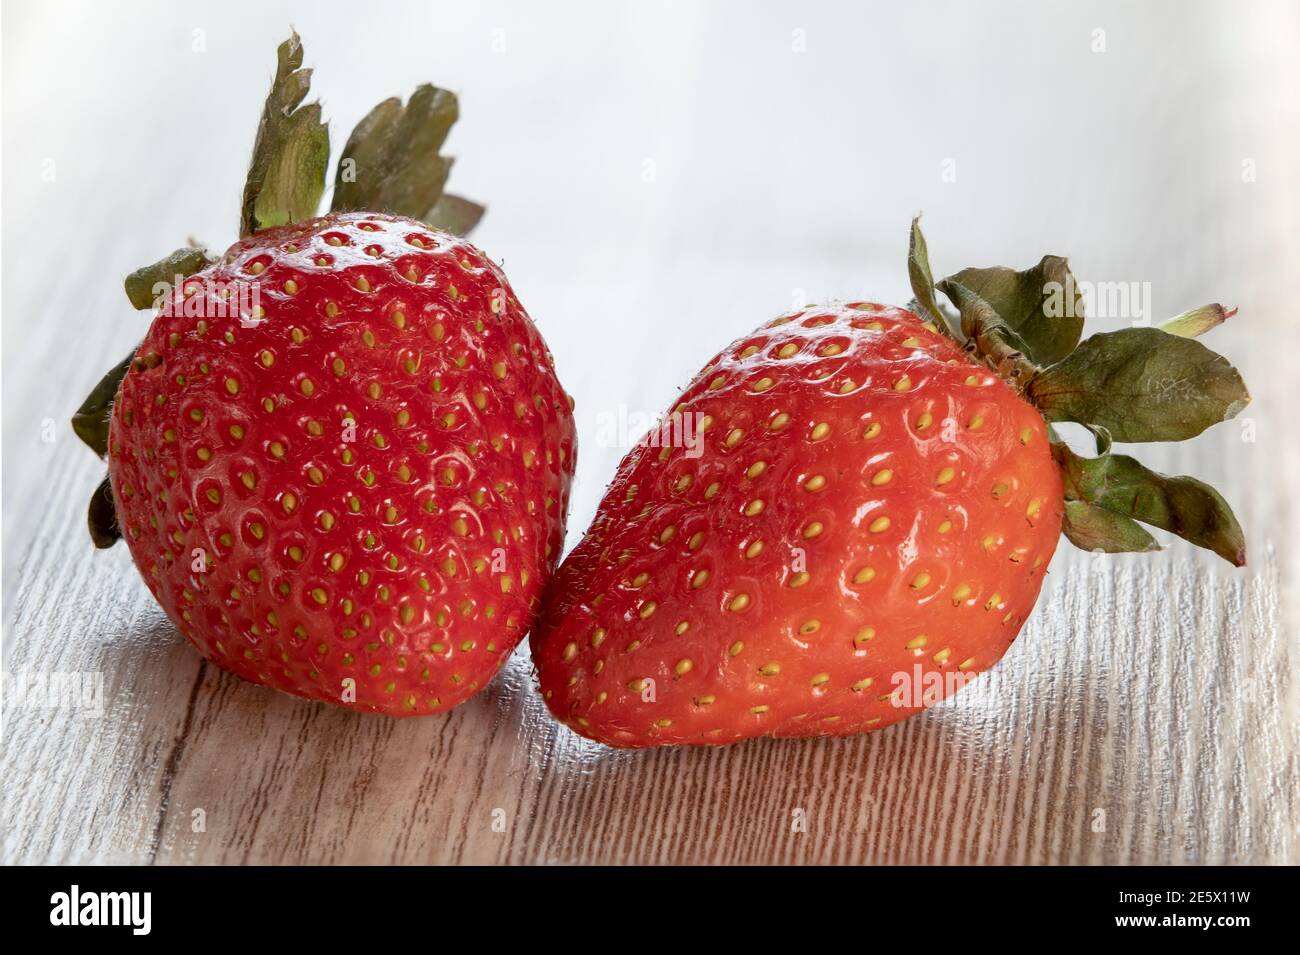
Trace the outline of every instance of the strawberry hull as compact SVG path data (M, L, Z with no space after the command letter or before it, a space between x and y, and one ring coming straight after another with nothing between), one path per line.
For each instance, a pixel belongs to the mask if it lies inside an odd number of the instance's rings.
M109 430L109 472L117 518L136 565L167 615L204 656L240 677L310 699L400 717L448 710L486 684L528 630L561 547L576 445L570 400L556 381L550 353L498 268L470 244L409 218L346 213L258 233L233 246L217 264L185 280L156 318L117 394Z
M754 736L844 735L884 727L947 695L1001 658L1032 610L1062 529L1062 484L1043 417L1006 383L908 311L873 305L811 308L773 323L724 350L687 388L671 415L688 416L703 433L701 455L652 440L626 456L588 534L558 570L531 642L543 694L552 712L576 732L609 745L722 744Z

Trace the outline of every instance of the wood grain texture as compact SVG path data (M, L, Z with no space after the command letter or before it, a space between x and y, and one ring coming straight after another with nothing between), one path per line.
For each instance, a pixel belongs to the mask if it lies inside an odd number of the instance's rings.
M464 863L704 863L1219 863L1295 861L1297 824L1295 728L1282 719L1293 708L1295 647L1282 642L1271 556L1259 573L1231 584L1190 563L1144 568L1116 559L1061 574L1005 662L953 699L891 729L846 741L757 741L718 750L614 751L583 741L546 718L521 655L485 692L444 719L396 721L354 715L265 692L204 664L161 616L141 586L123 603L76 606L83 630L69 629L67 607L32 584L18 593L18 621L52 639L24 643L11 667L34 672L100 672L106 681L103 717L22 708L5 714L4 856L8 860L188 863ZM62 564L61 573L92 574L100 555L86 555ZM36 564L22 575L35 582L53 572ZM195 808L205 812L205 832L192 832Z
M190 56L190 22L143 3L128 17L64 1L4 7L4 671L0 860L7 862L256 863L1280 863L1300 862L1300 509L1300 438L1293 422L1300 329L1278 289L1300 269L1300 196L1286 184L1300 141L1291 59L1300 17L1280 4L1227 20L1210 5L1082 5L1062 19L1008 5L1015 18L943 10L983 64L975 71L953 50L909 43L934 12L818 12L762 4L741 24L725 5L689 5L666 19L612 5L540 18L523 5L487 12L448 7L443 31L421 34L423 7L383 6L342 37L326 11L270 3L256 28L207 9L211 52ZM1179 543L1156 557L1093 557L1061 545L1035 615L1003 662L954 699L892 728L850 740L760 740L716 750L613 751L579 739L546 716L522 648L486 691L448 716L397 722L336 711L244 684L201 661L156 608L122 548L94 553L86 540L83 503L103 472L65 427L85 388L142 333L144 319L124 306L118 276L174 247L190 231L219 238L232 228L241 164L270 60L231 76L231 48L269 51L292 20L323 83L356 42L431 46L416 74L323 89L342 130L384 92L430 78L466 92L453 187L492 203L478 241L499 257L548 338L583 425L570 545L583 529L622 449L595 444L592 414L626 405L654 413L709 352L787 306L791 293L907 297L902 242L909 214L924 207L933 256L943 264L1071 251L1076 272L1102 279L1152 279L1161 316L1224 295L1242 314L1206 341L1232 355L1256 396L1245 416L1184 446L1139 449L1151 467L1212 479L1238 510L1251 544L1250 567L1238 572ZM113 151L96 151L150 86L126 61L168 72L159 115L196 103L205 128L241 132L225 157L168 149L169 123L146 124ZM12 680L57 673L98 674L105 691L99 713L22 705ZM564 146L524 168L471 123L477 110ZM725 145L769 128L774 108L793 124L789 147L736 166ZM1107 132L1063 157L1045 111L1065 96L1078 129ZM910 87L862 92L853 63L869 37L881 77L906 73ZM527 90L584 88L592 106L553 117ZM1038 62L1067 65L1070 79L1029 85L997 64ZM117 76L111 94L62 75L55 40L92 75ZM567 209L601 209L603 231L554 213L557 182L573 191ZM725 189L784 181L802 168L799 200ZM852 101L874 121L849 128L814 104ZM1087 198L1090 215L1064 216L1046 200L1064 188ZM515 52L484 69L482 51L502 25ZM977 93L1001 105L995 116L946 108ZM1108 28L1110 60L1089 59L1090 29ZM788 59L793 28L806 29L812 57ZM954 154L961 178L944 184L932 170ZM644 156L658 157L659 183L642 182ZM58 159L58 183L40 181L45 156ZM1242 157L1258 163L1259 181L1240 180ZM883 137L907 146L886 156L873 148ZM203 97L220 78L230 101ZM917 119L945 113L947 131Z
M103 716L24 708L5 713L4 857L12 861L459 863L688 862L955 863L1294 862L1297 846L1297 737L1283 717L1294 710L1295 646L1283 639L1278 615L1276 562L1270 553L1252 575L1230 578L1191 562L1146 564L1132 558L1101 558L1055 573L1030 625L1002 663L956 698L896 727L851 740L761 741L715 750L613 751L581 740L546 717L521 651L488 690L446 718L393 721L335 711L247 685L205 663L183 642L130 575L109 601L98 591L74 601L50 593L62 579L94 580L106 561L125 564L125 555L51 546L35 549L23 569L15 616L43 639L22 641L9 672L98 672L106 680ZM72 545L82 528L57 511L41 527L40 536ZM205 832L193 832L194 810L205 811Z

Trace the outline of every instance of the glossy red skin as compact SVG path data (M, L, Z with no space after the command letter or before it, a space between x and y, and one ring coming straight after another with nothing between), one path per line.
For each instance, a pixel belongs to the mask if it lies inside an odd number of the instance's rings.
M711 417L700 456L640 444L625 457L588 533L558 570L531 645L544 698L554 714L578 733L609 745L720 744L755 736L843 735L881 728L919 711L1002 657L1035 602L1061 530L1062 490L1041 415L995 374L970 362L954 344L903 309L859 304L808 309L761 329L724 350L688 387L675 411ZM945 467L955 470L949 483L936 483ZM752 558L745 553L760 538L764 549ZM730 609L740 594L750 601L743 610ZM749 477L755 462L766 462L766 471ZM792 343L794 355L774 357Z
M451 709L486 684L528 630L560 551L576 447L570 400L557 381L549 351L499 269L472 245L412 220L379 215L342 214L260 233L235 244L217 264L183 283L197 288L186 317L182 292L155 320L119 390L111 421L109 469L120 527L146 583L175 625L209 660L247 680L314 700L401 717ZM255 284L265 316L248 324L222 312L204 282ZM195 548L208 555L207 569L195 573ZM208 317L199 319L193 302L204 302ZM350 411L356 433L344 430Z

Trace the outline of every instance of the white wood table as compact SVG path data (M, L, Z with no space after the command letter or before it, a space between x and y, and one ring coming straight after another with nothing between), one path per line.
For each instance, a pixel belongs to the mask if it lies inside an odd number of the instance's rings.
M1060 8L804 10L800 5L576 5L563 9L372 6L360 20L339 9L263 4L255 23L223 8L46 2L4 6L3 413L4 706L0 856L5 862L254 863L368 862L1295 863L1300 852L1300 508L1300 431L1294 421L1300 334L1289 284L1300 265L1300 197L1293 185L1300 133L1294 60L1300 22L1284 5L1086 4ZM849 740L761 741L715 750L612 751L579 739L547 717L523 647L487 690L448 716L396 721L333 710L242 683L201 660L155 607L123 548L91 550L83 508L103 469L65 424L87 389L145 330L120 293L120 276L196 235L221 248L233 237L238 191L274 48L291 20L302 35L337 142L372 102L429 79L462 92L453 187L491 205L476 241L500 261L548 339L579 412L580 453L569 544L583 531L623 449L596 441L597 423L625 411L653 413L720 346L803 297L907 300L904 239L910 214L923 208L936 271L1066 252L1082 279L1147 283L1155 320L1209 300L1239 305L1240 315L1206 340L1240 366L1256 399L1243 415L1184 446L1139 449L1151 467L1201 476L1221 488L1246 526L1251 562L1240 572L1177 541L1162 556L1097 558L1062 545L1035 615L1003 662L956 698L898 726ZM16 680L71 673L102 683L101 706L45 708L15 694Z

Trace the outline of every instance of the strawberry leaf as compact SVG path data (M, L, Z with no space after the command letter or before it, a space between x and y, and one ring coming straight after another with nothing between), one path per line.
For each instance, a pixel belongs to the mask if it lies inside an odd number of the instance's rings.
M1106 428L1117 442L1174 441L1193 437L1212 425L1233 417L1251 400L1239 373L1226 359L1196 341L1149 327L1094 334L1063 360L1037 374L1030 382L1026 394L1049 421L1072 421Z
M1122 553L1160 551L1160 547L1150 533L1134 520L1117 513L1076 500L1067 500L1064 504L1062 530L1068 540L1077 547L1088 552Z
M378 211L424 220L430 225L463 235L473 228L484 211L482 207L457 197L446 197L443 193L453 161L438 154L458 116L458 102L454 93L426 84L419 87L404 106L398 98L385 99L360 121L347 142L339 162L332 205L332 211Z
M424 220L432 227L461 236L467 236L481 219L485 212L485 207L456 195L444 193Z
M88 529L94 545L101 549L110 547L122 536L117 521L111 486L106 476L93 493L90 499L87 516Z
M1148 469L1130 456L1106 453L1090 459L1076 455L1063 443L1052 444L1052 453L1061 471L1065 495L1067 524L1073 523L1075 532L1087 541L1085 549L1111 551L1150 550L1143 538L1151 539L1146 532L1136 533L1130 523L1137 521L1171 532L1197 546L1213 551L1238 567L1246 563L1244 534L1229 505L1215 489L1197 479L1184 476L1170 477ZM1066 532L1073 543L1079 543L1067 525Z
M300 107L310 88L311 70L302 69L303 47L295 31L278 49L277 71L259 125L241 207L240 236L249 236L260 229L309 219L315 215L324 189L329 150L328 128L320 121L320 105L315 103Z
M1147 469L1133 458L1111 453L1112 441L1132 442L1187 439L1238 413L1251 399L1238 372L1229 362L1194 339L1235 314L1216 303L1191 310L1156 328L1134 328L1094 335L1080 343L1084 321L1081 295L1065 258L1047 255L1033 268L1019 272L1005 268L965 269L934 284L925 243L914 219L909 250L909 273L918 311L940 319L951 313L932 294L937 287L959 311L959 329L948 319L942 327L976 359L991 368L1032 402L1048 421L1053 453L1062 474L1064 494L1063 531L1076 546L1094 552L1158 551L1159 545L1142 524L1167 530L1240 566L1246 561L1243 531L1223 498L1212 487L1191 477L1169 477ZM1095 439L1097 457L1079 457L1060 440L1050 423L1067 421L1082 424Z
M938 304L934 294L934 283L928 257L928 248L920 228L919 216L913 218L909 241L908 273L915 300L924 317L935 323L941 328L947 328L948 324Z
M72 417L71 424L78 438L100 457L105 458L107 451L110 413L118 388L134 359L135 353L134 348L127 357L103 376Z
M1025 358L1027 347L1016 331L1011 328L991 305L978 295L952 279L945 279L938 286L959 309L961 333L967 342L973 344L978 353L992 363L1002 377L1015 386L1022 387L1039 369Z
M1033 364L1045 366L1061 360L1072 351L1079 342L1084 322L1082 301L1066 259L1048 254L1033 268L1020 272L1003 267L965 269L939 282L937 287L951 298L953 286L960 286L984 301L1020 339L1023 352ZM954 304L961 308L961 303L954 299Z
M143 311L157 306L157 287L163 283L174 284L177 277L185 278L206 268L211 262L202 249L189 247L179 249L157 262L136 270L126 277L124 284L126 294L133 307Z

